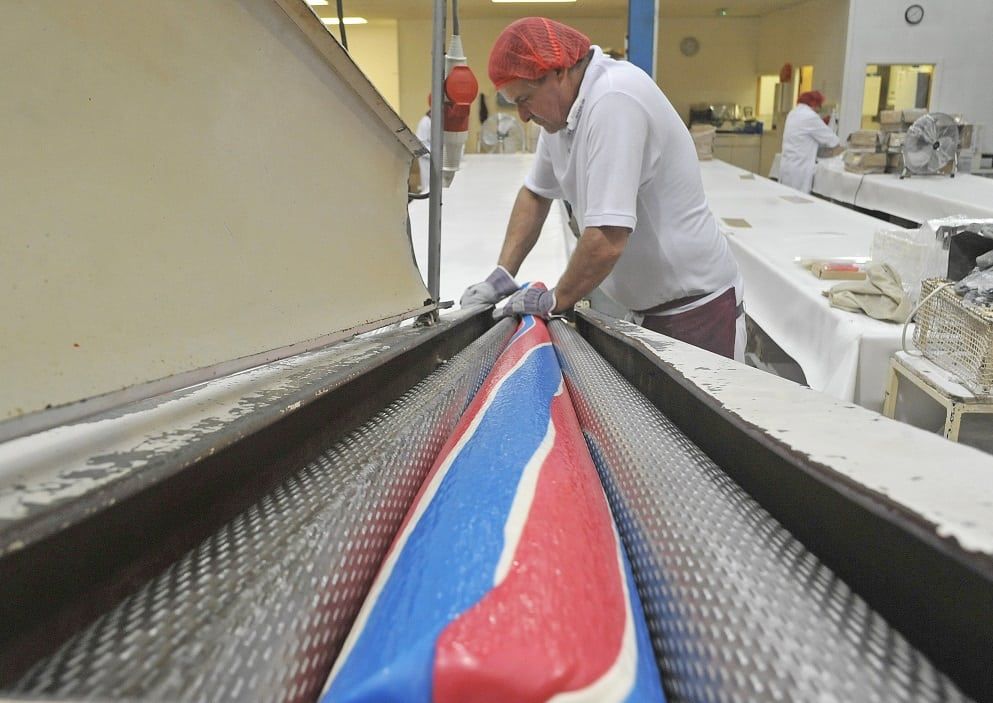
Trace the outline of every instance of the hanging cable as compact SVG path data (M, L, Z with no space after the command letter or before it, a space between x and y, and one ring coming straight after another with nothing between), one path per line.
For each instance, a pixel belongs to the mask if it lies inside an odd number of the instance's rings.
M343 4L343 0L337 0L337 7L338 27L342 45L347 52L348 49L348 44L347 39L344 19Z

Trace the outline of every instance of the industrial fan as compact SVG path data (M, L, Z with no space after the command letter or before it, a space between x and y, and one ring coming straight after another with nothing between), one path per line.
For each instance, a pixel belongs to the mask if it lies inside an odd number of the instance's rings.
M929 113L916 120L908 130L902 148L904 167L901 178L911 175L923 175L949 173L953 178L957 170L957 158L959 142L958 126L952 117L943 113Z
M508 114L499 112L488 117L481 126L479 151L483 153L515 153L523 151L525 146L525 133L520 121Z

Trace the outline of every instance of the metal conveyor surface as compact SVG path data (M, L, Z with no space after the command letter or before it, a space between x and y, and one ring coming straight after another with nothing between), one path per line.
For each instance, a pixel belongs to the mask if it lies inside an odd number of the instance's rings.
M12 693L75 699L218 701L311 701L316 698L384 555L433 460L514 330L510 320L498 324L378 415L329 449L166 571L33 668L17 683Z
M26 674L11 693L58 699L218 701L225 700L310 701L315 700L397 529L433 460L514 330L504 320L405 395L334 446ZM576 410L634 572L669 701L798 700L965 701L957 687L755 501L567 324L553 321L550 330Z
M760 506L594 350L576 331L559 322L550 327L573 401L630 558L669 699L679 701L830 700L847 701L963 701L954 685Z

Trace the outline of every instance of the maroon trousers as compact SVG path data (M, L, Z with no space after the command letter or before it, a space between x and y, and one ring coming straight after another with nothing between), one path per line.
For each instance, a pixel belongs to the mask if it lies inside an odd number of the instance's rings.
M646 314L641 324L645 328L677 339L728 358L734 358L734 350L736 326L735 322L739 312L735 299L735 290L731 288L713 300L699 307L681 313L670 315L658 315Z

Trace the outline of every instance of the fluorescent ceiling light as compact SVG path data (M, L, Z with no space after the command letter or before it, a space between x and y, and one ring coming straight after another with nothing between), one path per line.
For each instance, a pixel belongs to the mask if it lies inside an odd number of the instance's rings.
M572 3L577 1L575 0L491 0L491 2L496 3Z
M328 5L328 0L306 0L308 5L313 6L324 6Z
M343 23L346 25L362 25L368 23L367 19L360 17L349 17L347 16L343 18ZM337 17L331 17L329 18L322 18L322 22L327 25L338 25L339 21Z

